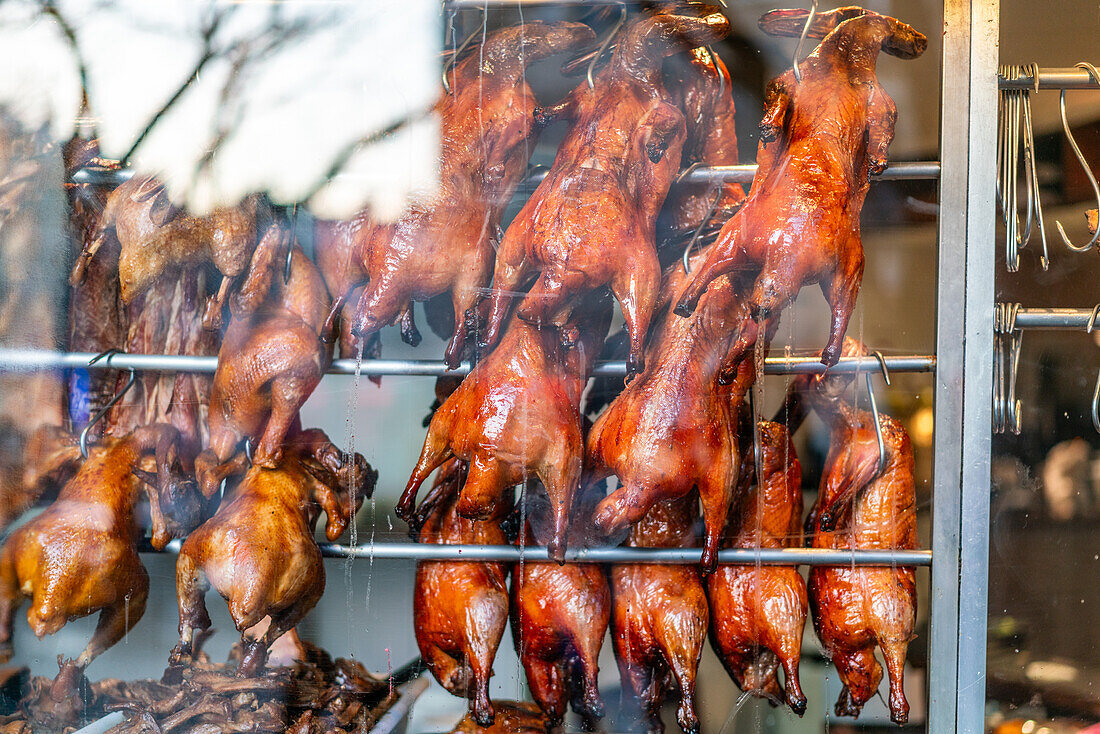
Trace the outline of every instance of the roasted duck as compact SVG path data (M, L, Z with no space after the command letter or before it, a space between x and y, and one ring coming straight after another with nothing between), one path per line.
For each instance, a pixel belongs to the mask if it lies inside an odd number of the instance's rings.
M584 299L561 334L557 329L540 329L519 319L513 319L499 346L468 376L433 415L419 460L395 510L402 519L411 517L417 491L433 470L453 456L469 463L469 474L462 488L456 510L462 517L486 519L494 515L503 491L524 481L529 476L536 476L544 483L553 507L553 534L548 543L552 559L564 560L566 529L583 464L583 437L579 407L582 391L610 322L610 305L606 296L597 292Z
M560 724L569 704L578 713L591 720L603 717L604 708L597 682L599 652L608 627L611 605L610 592L604 571L598 564L537 562L525 560L514 567L512 582L511 626L514 640L533 698L548 718L548 729ZM521 532L519 544L532 545L533 535L529 523Z
M721 565L707 580L711 614L711 641L718 656L741 689L766 698L776 704L784 700L800 716L806 711L806 699L800 687L798 671L803 633L808 610L806 584L795 566ZM802 543L801 515L802 509L801 467L784 425L760 420L758 429L763 480L756 484L753 445L748 436L744 440L739 497L731 511L727 547L750 549L800 547ZM785 690L779 686L778 670L784 668Z
M818 283L832 310L830 334L821 362L832 366L839 358L843 337L857 298L864 262L859 219L870 176L885 170L896 117L895 104L878 83L874 72L880 50L906 60L919 56L927 46L926 37L898 20L850 6L818 15L811 27L812 34L825 39L801 65L801 83L790 70L769 84L757 158L758 168L751 190L742 207L722 229L705 262L691 278L675 309L682 315L690 314L709 284L724 272L750 273L756 279L748 301L755 319L765 319L787 307L804 285ZM761 20L761 28L776 35L800 35L808 10L785 10L768 12ZM750 344L742 338L734 349L734 356L746 354Z
M472 714L467 714L452 731L452 734L545 734L547 727L546 717L536 704L528 702L499 701L495 704L497 714L492 725L484 726L479 724Z
M745 331L754 335L757 330L738 288L727 278L718 279L689 320L674 315L668 307L681 294L685 280L681 266L675 265L667 272L662 290L663 313L658 313L659 325L648 341L645 368L596 420L586 442L587 470L595 480L615 473L620 487L598 505L594 519L596 527L611 535L640 520L657 502L686 496L697 487L701 499L706 532L702 562L705 574L715 568L719 543L737 479L736 417L731 408L731 388L719 385L718 377L730 348ZM751 374L740 388L742 397L751 383ZM693 259L697 267L705 253L698 253Z
M494 708L489 698L489 679L493 673L492 665L508 620L507 564L458 561L420 561L417 566L414 590L414 629L421 655L438 681L451 693L469 698L473 717L480 726L490 726L494 720ZM512 510L511 502L499 502L493 517L485 520L465 519L456 512L458 493L465 479L465 466L458 459L452 459L441 468L435 484L420 509L430 508L418 538L423 543L505 545L507 541L500 523Z
M363 498L371 495L378 475L358 453L349 458L332 444L321 430L314 429L299 433L288 443L283 460L276 470L253 465L214 516L189 535L184 542L177 562L176 579L180 619L180 642L171 654L170 669L189 662L196 637L211 625L203 597L211 586L226 599L235 627L242 633L270 615L270 625L262 637L241 639L246 648L237 671L240 676L255 676L263 669L270 644L299 623L320 599L326 583L321 553L314 538L314 528L322 510L326 516L325 536L333 542L343 534Z
M72 477L80 467L81 457L76 438L63 429L53 426L41 426L25 443L17 432L6 425L0 425L3 448L0 452L3 462L0 466L0 532L5 529L38 501L44 498L55 499L57 493Z
M297 427L299 409L322 378L332 355L322 328L330 307L330 298L318 270L295 245L289 280L284 284L281 276L272 278L272 271L282 269L279 239L268 234L254 259L260 262L241 286L241 295L257 292L254 281L274 280L261 307L242 313L234 312L222 343L210 401L209 421L210 445L196 460L196 476L204 496L212 497L222 479L239 468L241 442L247 439L253 442L252 463L263 468L277 468L281 459L284 439ZM284 239L289 233L277 225Z
M123 637L142 618L147 598L149 577L138 555L137 544L141 534L135 507L142 492L149 497L153 546L160 550L174 537L184 535L198 523L201 507L193 484L182 479L177 457L178 432L168 425L155 425L137 429L127 437L103 441L45 511L14 531L0 550L0 660L7 661L12 656L12 617L24 598L32 601L26 617L35 636L57 633L68 621L102 611L94 635L74 664L80 670ZM143 458L155 453L157 472L151 474L140 467Z
M334 257L322 256L325 276L340 304L359 274L370 278L358 299L344 310L344 339L363 339L402 317L404 334L411 335L411 304L451 290L454 308L454 331L446 351L446 361L453 368L462 358L468 328L472 328L472 311L489 281L496 245L499 240L501 214L525 172L538 129L533 118L536 101L526 81L527 64L593 42L594 33L581 23L544 23L536 21L495 30L461 56L448 73L450 89L435 106L441 125L440 177L438 191L412 206L395 224L378 221L366 210L347 222L321 224L319 235L320 250L331 250ZM356 253L348 266L340 253Z
M622 680L641 703L648 722L648 732L664 732L659 709L669 693L678 692L680 699L677 720L684 733L695 734L699 731L699 721L695 711L695 682L699 662L706 636L709 615L706 596L696 567L682 565L649 564L615 564L610 567L612 606L612 639ZM633 547L690 547L696 544L694 524L698 513L698 499L692 493L680 499L658 502L631 530L626 545Z
M855 409L840 399L848 376L801 377L792 385L829 427L831 438L817 505L812 515L814 548L843 549L916 549L917 545L913 451L904 427L890 416L880 415L879 424L887 452L884 472L878 474L879 455L872 413ZM857 716L865 703L876 693L883 674L873 652L876 644L881 649L889 678L889 704L892 719L899 724L907 722L909 709L903 690L903 671L908 643L913 637L917 600L913 567L818 567L811 569L809 591L816 632L845 685L835 707L837 715Z
M517 310L519 318L533 324L563 325L578 295L609 285L622 308L630 339L629 371L633 374L642 368L644 343L660 285L660 271L655 248L655 220L679 167L686 131L684 116L664 87L661 76L662 63L667 56L720 39L729 32L728 20L714 7L701 17L668 14L642 15L631 22L616 47L610 63L600 71L591 90L584 81L560 103L537 113L543 125L559 118L571 122L551 170L507 230L497 254L490 312L483 342L493 344L498 336L513 297L537 274L537 280Z
M74 267L70 280L75 287L82 282L89 263L104 245L118 243L120 250L118 265L121 300L127 304L164 274L213 264L223 276L217 294L208 301L204 318L206 328L215 329L220 326L222 311L233 285L251 269L260 238L270 231L272 216L270 206L261 194L249 196L236 206L219 209L204 217L191 216L172 203L162 182L152 175L138 175L121 185L109 196L95 236L88 240Z
M663 73L665 87L684 114L687 126L687 135L681 158L681 170L694 165L709 166L738 165L739 159L730 76L722 60L705 48L698 47L685 54L673 55L666 60ZM659 246L671 242L685 246L701 226L700 240L708 243L740 206L745 197L742 185L730 182L716 184L682 182L671 188L658 218L657 229Z

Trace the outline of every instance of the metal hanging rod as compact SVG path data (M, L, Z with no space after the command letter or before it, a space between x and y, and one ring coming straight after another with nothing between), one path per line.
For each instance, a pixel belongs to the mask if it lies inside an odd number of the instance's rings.
M682 178L682 182L697 183L710 183L731 182L748 184L752 182L757 167L754 163L745 165L697 167L689 172ZM939 179L940 165L938 161L929 162L901 162L889 165L875 180L891 181L904 180L930 180ZM132 177L134 173L133 169L113 169L88 167L76 171L71 178L71 182L79 184L118 185ZM534 172L524 180L524 185L536 185L545 178L547 171L543 169Z
M37 371L70 368L101 369L130 369L151 372L174 372L213 373L217 367L217 356L155 355L114 353L110 359L88 364L96 355L92 353L23 349L0 348L0 372ZM441 360L365 359L359 366L359 374L366 376L402 375L407 376L461 376L469 373L470 365L466 361L457 369L449 371ZM819 374L826 370L817 357L767 357L765 364L765 374ZM936 357L929 355L903 355L884 358L889 372L931 373L935 371ZM828 369L832 373L851 373L880 370L880 362L873 356L844 358L835 366ZM625 361L607 361L596 365L592 376L624 376L626 372ZM336 359L328 369L329 374L355 375L358 363L352 359Z
M482 545L464 544L454 545L407 542L378 542L373 544L350 546L333 543L319 543L320 550L325 557L390 559L494 561L498 562L549 561L545 546ZM838 550L807 548L782 549L724 549L719 552L719 562L752 565L758 562L762 565L857 566L931 566L932 550ZM566 559L571 562L594 563L640 563L695 564L700 562L702 550L698 548L650 548L604 547L600 548L567 550ZM182 541L176 538L166 546L165 552L178 554ZM144 545L143 552L153 552L150 546Z
M1000 89L1043 90L1059 90L1100 89L1100 83L1084 69L1075 67L1066 68L1039 68L1037 72L1028 73L1009 79L998 74L998 85Z
M1096 307L1083 309L1073 308L1020 308L1016 314L1015 323L1015 329L1047 330L1076 330L1089 331L1097 325L1097 317L1100 313L1100 304Z

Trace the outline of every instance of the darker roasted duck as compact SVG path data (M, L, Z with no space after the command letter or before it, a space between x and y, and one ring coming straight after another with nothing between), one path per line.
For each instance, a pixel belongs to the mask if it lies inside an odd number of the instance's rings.
M870 412L855 409L841 400L844 377L800 378L794 386L829 427L831 438L817 505L813 514L813 548L914 550L917 546L913 452L909 438L899 421L881 414L879 424L885 445L886 463L881 475L874 419ZM857 716L865 703L876 693L883 673L874 653L876 643L881 650L889 678L889 704L892 719L901 725L907 721L909 708L903 689L903 672L907 645L913 637L917 600L913 567L841 567L813 567L810 576L810 598L816 632L845 685L835 707L837 715Z
M803 632L808 610L806 584L795 566L721 565L707 580L711 614L711 640L718 657L742 690L767 698L775 705L784 700L800 716L806 711L806 698L801 690L798 672ZM800 547L802 502L801 468L785 426L762 420L758 428L763 479L756 484L752 441L746 436L743 454L739 497L730 514L727 547L752 549ZM779 685L779 667L784 671L785 687Z
M608 627L611 605L608 583L603 570L598 564L537 562L526 560L516 566L513 573L511 617L513 637L533 698L548 718L548 729L561 723L568 704L578 713L591 720L603 717L604 707L597 684L599 652ZM532 545L533 534L529 525L522 530L519 544Z
M271 621L263 636L241 639L246 649L238 667L238 676L255 676L262 670L271 644L298 624L320 599L326 584L321 552L314 538L314 529L322 510L326 516L325 536L333 542L343 534L363 498L371 495L378 475L358 453L350 458L330 443L324 432L315 429L297 434L286 448L286 455L276 470L253 465L216 513L185 539L177 562L176 579L180 619L180 641L170 657L173 668L190 661L196 638L211 625L203 597L211 586L226 599L235 627L242 634L268 616Z
M422 657L438 681L451 693L469 698L473 717L480 726L490 726L494 720L494 707L489 698L489 683L493 662L508 620L507 564L483 562L420 561L417 565L414 593L414 631ZM459 490L465 478L465 466L455 458L441 468L435 484L421 507L428 506L426 521L418 535L421 543L505 545L507 541L499 523L513 510L510 502L499 502L493 516L485 520L473 520L461 517L456 510Z
M728 20L716 9L701 17L665 14L643 15L632 21L618 43L610 63L598 75L591 90L584 81L560 103L539 113L542 123L562 118L571 122L551 170L507 230L497 254L490 311L484 342L491 345L497 338L515 295L537 274L537 280L516 311L519 318L533 324L563 325L577 297L608 285L621 305L630 339L629 372L634 373L642 367L644 342L661 282L655 246L655 220L679 167L686 131L684 115L664 87L660 71L665 57L719 39L729 32Z
M177 457L178 432L170 426L156 425L137 429L125 438L105 440L89 457L47 510L13 532L0 551L0 660L11 659L13 615L24 599L32 600L26 618L36 637L57 633L68 621L102 611L94 635L74 664L80 670L121 639L142 617L147 599L149 579L136 548L141 535L135 508L142 493L148 496L152 525L152 545L161 550L172 538L184 535L199 521L200 504L193 483L182 480ZM155 454L157 473L142 470L141 460Z
M541 329L514 318L496 350L483 360L433 414L419 461L395 510L404 519L410 518L418 489L434 469L453 456L469 463L469 472L455 509L463 517L485 519L494 514L503 491L522 482L529 476L537 476L545 486L551 502L554 530L548 544L552 558L563 560L568 520L581 474L584 450L579 406L583 389L610 322L610 304L603 294L592 294L576 309L563 334L554 329Z
M619 478L619 488L600 503L593 519L598 528L611 535L640 520L659 501L683 497L698 488L706 530L702 566L705 573L715 569L717 551L738 476L736 417L731 407L731 388L720 385L718 378L730 347L746 332L755 335L757 329L738 288L726 277L716 282L689 320L675 316L667 306L681 294L685 278L679 264L668 271L662 291L664 310L647 346L645 368L596 420L586 442L587 469L595 479L614 474ZM751 374L739 388L741 396L751 383ZM697 267L704 254L692 258Z
M819 15L811 29L823 42L801 65L801 83L790 70L769 84L757 158L758 170L744 206L722 229L704 264L693 275L675 310L682 315L690 314L710 282L725 272L749 273L756 278L748 300L755 319L764 319L790 305L803 286L818 282L833 311L829 339L822 353L822 363L833 366L839 358L842 342L859 291L864 261L859 218L870 176L885 170L896 117L895 104L878 82L874 71L880 50L906 60L919 56L928 45L925 36L897 20L858 8L844 8ZM800 34L807 11L787 10L767 13L760 22L766 31L781 35ZM741 340L735 352L745 355L750 343Z
M266 235L257 256L261 264L253 269L241 288L241 294L257 292L253 280L274 281L261 306L243 313L234 311L221 346L210 402L209 419L210 446L196 460L196 477L205 496L212 497L222 479L239 467L241 443L248 438L252 442L252 463L263 468L277 468L281 459L284 439L297 427L298 412L324 374L331 356L323 329L330 306L329 295L317 269L296 245L294 249L289 281L271 274L282 269L280 253L285 252L279 241L290 234L276 224L280 236Z
M685 565L659 564L615 564L610 567L610 583L612 599L612 640L622 680L642 704L649 732L664 732L659 709L669 693L679 693L678 723L684 732L695 734L699 731L699 721L695 711L695 684L699 661L705 641L709 617L706 596L696 568ZM631 530L626 545L634 547L690 547L696 544L694 525L698 501L693 492L683 498L657 503Z
M333 257L321 256L324 273L337 298L347 296L355 274L370 278L359 296L344 309L344 338L364 339L402 317L404 334L411 335L411 304L451 291L454 310L454 330L446 351L446 362L454 368L462 358L467 332L472 326L472 311L489 281L503 210L525 172L537 131L533 115L536 101L525 77L526 66L534 61L586 45L595 39L591 29L580 23L544 23L537 21L496 30L457 59L447 77L450 89L436 105L441 131L439 189L427 199L413 204L395 224L377 220L366 210L347 222L322 224L319 241L321 250L333 250ZM340 252L355 253L349 271L341 272Z

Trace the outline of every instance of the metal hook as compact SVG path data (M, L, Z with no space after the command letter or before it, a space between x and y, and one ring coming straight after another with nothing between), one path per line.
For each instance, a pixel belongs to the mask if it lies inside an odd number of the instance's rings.
M763 460L759 429L759 419L757 405L756 394L759 381L759 374L748 392L748 396L752 426L752 432L754 464L756 475L755 482L758 486L762 479L762 460Z
M291 273L294 249L297 242L297 204L293 204L291 211L291 223L290 221L291 233L285 263L283 276L284 284L289 283Z
M683 253L682 262L685 274L690 274L689 258L694 246L701 235L703 230L713 217L717 209L719 203L722 197L722 190L720 186L712 200L707 212L700 222Z
M885 471L887 463L886 449L880 423L880 418L872 384L872 377L870 373L865 373L865 383L875 427L876 439L879 456L878 462L878 466L875 476L879 476Z
M1092 420L1094 428L1100 434L1100 373L1098 373L1097 381L1094 390L1092 401Z
M792 61L793 72L797 82L801 83L802 78L801 71L798 64L798 60L810 27L818 11L818 0L812 0L810 13L807 17L806 22L799 38L798 44L795 49Z
M1086 326L1086 334L1090 334L1093 330L1095 326L1098 316L1100 316L1100 303L1099 305L1095 306L1090 316Z
M246 437L244 445L244 450L245 456L250 466L252 466L253 462L253 456L252 441L251 437Z
M605 52L612 41L624 24L627 16L627 8L625 3L620 3L620 15L618 20L614 26L601 43L597 51L588 64L586 70L586 78L589 89L594 89L594 67Z
M448 79L448 74L456 63L458 58L478 34L483 32L481 28L477 28L454 50L449 59L444 63L442 73L442 83L446 93L450 94L452 90L451 85ZM452 14L452 28L454 15ZM483 13L483 24L485 17Z
M1023 332L1015 328L1015 323L1020 307L1019 303L1009 304L999 303L995 305L994 320L994 379L993 429L995 433L1003 433L1008 429L1018 436L1022 427L1022 403L1016 396L1016 387Z
M132 367L128 367L129 377L122 390L112 397L91 419L81 432L79 438L79 446L81 454L84 459L88 459L88 436L90 431L99 421L103 419L112 407L120 401L136 382L136 370ZM101 359L106 358L106 366L110 368L110 361L113 356L122 352L116 349L110 349L95 356L89 361L89 365L95 364Z
M1070 129L1066 112L1065 89L1060 91L1060 113L1064 133L1093 190L1098 207L1100 207L1100 187ZM1083 252L1088 250L1100 240L1100 226L1088 242L1081 246L1074 245L1065 233L1063 225L1060 221L1055 221L1058 231L1065 245L1074 252ZM1076 63L1077 68L1085 69L1091 77L1100 83L1100 71L1093 65L1087 62Z

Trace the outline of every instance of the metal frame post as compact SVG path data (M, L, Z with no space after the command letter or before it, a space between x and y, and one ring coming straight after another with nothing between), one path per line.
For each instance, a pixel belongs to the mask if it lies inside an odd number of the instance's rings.
M944 7L941 132L941 149L935 423L929 694L929 731L984 732L993 341L996 133L999 0L946 0Z

